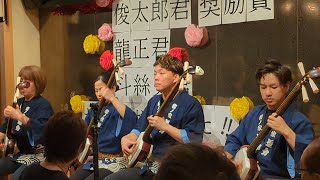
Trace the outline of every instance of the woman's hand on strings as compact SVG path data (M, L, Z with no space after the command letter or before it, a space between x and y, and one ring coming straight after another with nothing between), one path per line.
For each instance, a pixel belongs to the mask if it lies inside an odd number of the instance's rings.
M4 116L6 117L20 121L21 121L22 117L23 119L23 114L20 109L18 104L17 106L16 104L16 107L14 108L11 106L7 106L4 110Z

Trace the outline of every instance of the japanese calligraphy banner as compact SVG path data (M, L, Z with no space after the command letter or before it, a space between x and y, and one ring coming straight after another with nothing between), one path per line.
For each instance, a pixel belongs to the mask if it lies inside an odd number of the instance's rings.
M118 61L124 60L126 58L130 58L133 63L130 67L152 67L156 59L156 56L161 55L167 53L170 47L170 30L155 30L151 31L134 31L130 33L129 32L123 33L116 33L113 43L113 50L115 57Z
M205 126L204 141L208 141L217 144L224 145L226 141L227 136L231 133L238 127L239 123L233 119L230 113L230 107L228 106L202 105L203 109L205 118Z
M198 21L200 27L205 26L210 26L222 24L240 23L240 22L261 20L274 19L274 0L198 0Z

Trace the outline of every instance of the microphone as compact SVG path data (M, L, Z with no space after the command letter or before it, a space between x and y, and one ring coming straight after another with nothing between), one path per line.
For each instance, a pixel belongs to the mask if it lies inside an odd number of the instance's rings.
M20 89L24 88L28 88L30 85L31 84L27 81L23 81L19 83L19 85L18 83L16 87Z

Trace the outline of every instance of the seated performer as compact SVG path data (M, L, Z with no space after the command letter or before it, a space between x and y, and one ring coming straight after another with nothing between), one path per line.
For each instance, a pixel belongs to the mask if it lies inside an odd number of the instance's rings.
M225 150L229 158L233 158L242 145L250 145L265 125L269 126L271 130L257 148L255 153L261 169L260 176L264 178L286 178L297 177L298 175L295 171L295 166L300 160L301 155L306 146L310 143L314 136L314 132L311 124L308 118L291 105L286 109L282 116L277 116L276 111L284 100L292 82L292 74L290 68L281 64L275 60L268 60L256 71L256 78L261 96L265 104L254 107L241 122L238 128L231 134L227 138L225 146Z
M34 163L26 167L22 173L19 180L39 179L48 180L67 180L69 179L66 174L70 166L75 159L77 159L79 154L83 149L86 137L86 132L87 126L85 122L77 115L71 111L61 111L52 116L49 120L45 129L43 139L44 137L45 153L45 161L38 163Z
M301 157L300 163L297 168L298 172L302 173L301 174L301 179L304 180L320 180L320 165L319 161L320 157L320 137L318 137L312 141L307 147L304 151Z
M177 55L172 49L168 54L159 56L154 64L154 85L157 91L161 92L161 94L153 96L148 102L147 106L140 117L136 126L130 133L121 139L122 152L127 156L134 154L133 146L137 143L138 136L147 128L148 124L154 128L151 134L153 141L153 150L151 159L155 161L148 163L140 170L139 168L130 168L121 170L106 177L105 180L116 179L152 179L151 174L156 173L158 165L157 162L161 160L168 148L176 144L181 143L185 144L190 142L201 143L204 130L204 116L202 108L198 100L188 94L188 92L184 90L178 93L169 105L164 114L164 117L154 116L156 114L162 103L166 98L183 73L183 65L181 61L187 59L177 58L169 54L171 53ZM182 49L183 53L187 52ZM180 48L176 48L180 52Z
M10 173L14 173L11 177L11 179L17 179L24 168L33 162L39 162L44 159L43 154L39 149L41 142L40 138L42 134L43 129L49 118L53 114L53 110L48 101L41 96L46 86L46 77L42 70L37 66L26 66L21 69L19 73L22 83L26 84L26 86L18 86L21 94L25 97L18 99L16 107L8 106L4 109L4 116L13 120L10 133L16 141L16 144L20 152L12 157L8 156L0 159L0 177ZM0 139L1 143L5 135L8 121L1 126Z
M94 84L95 92L96 96L99 101L103 98L110 103L106 103L102 109L101 113L99 116L98 125L99 129L98 136L98 142L99 158L101 163L99 165L99 176L101 179L111 173L108 169L103 168L107 162L109 158L120 157L122 156L121 147L121 138L126 135L132 130L136 123L137 119L136 114L132 110L117 99L115 93L118 88L116 84L115 79L112 83L112 88L108 89L107 84L111 74L111 71L106 71L99 75ZM93 162L94 161L90 160L81 167L76 170L71 176L70 179L77 180L88 178L88 179L93 178ZM88 113L85 120L88 125L94 114L93 109L89 109Z
M241 180L238 174L235 165L222 153L224 152L217 149L213 149L205 145L195 144L189 143L191 144L182 144L176 145L169 149L165 156L163 158L161 162L160 168L155 176L155 180L176 180L180 179L187 180L202 180L206 179L215 180Z

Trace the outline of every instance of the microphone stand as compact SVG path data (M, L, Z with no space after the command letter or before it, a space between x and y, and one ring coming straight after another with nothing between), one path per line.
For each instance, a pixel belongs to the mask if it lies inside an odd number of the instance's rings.
M94 122L91 128L93 133L92 132L93 138L92 142L93 154L93 160L94 176L94 180L98 180L99 178L99 171L98 158L99 160L98 153L98 129L99 129L97 125L98 123L99 114L98 111L98 106L94 106L93 108L94 114L94 118L93 120Z

